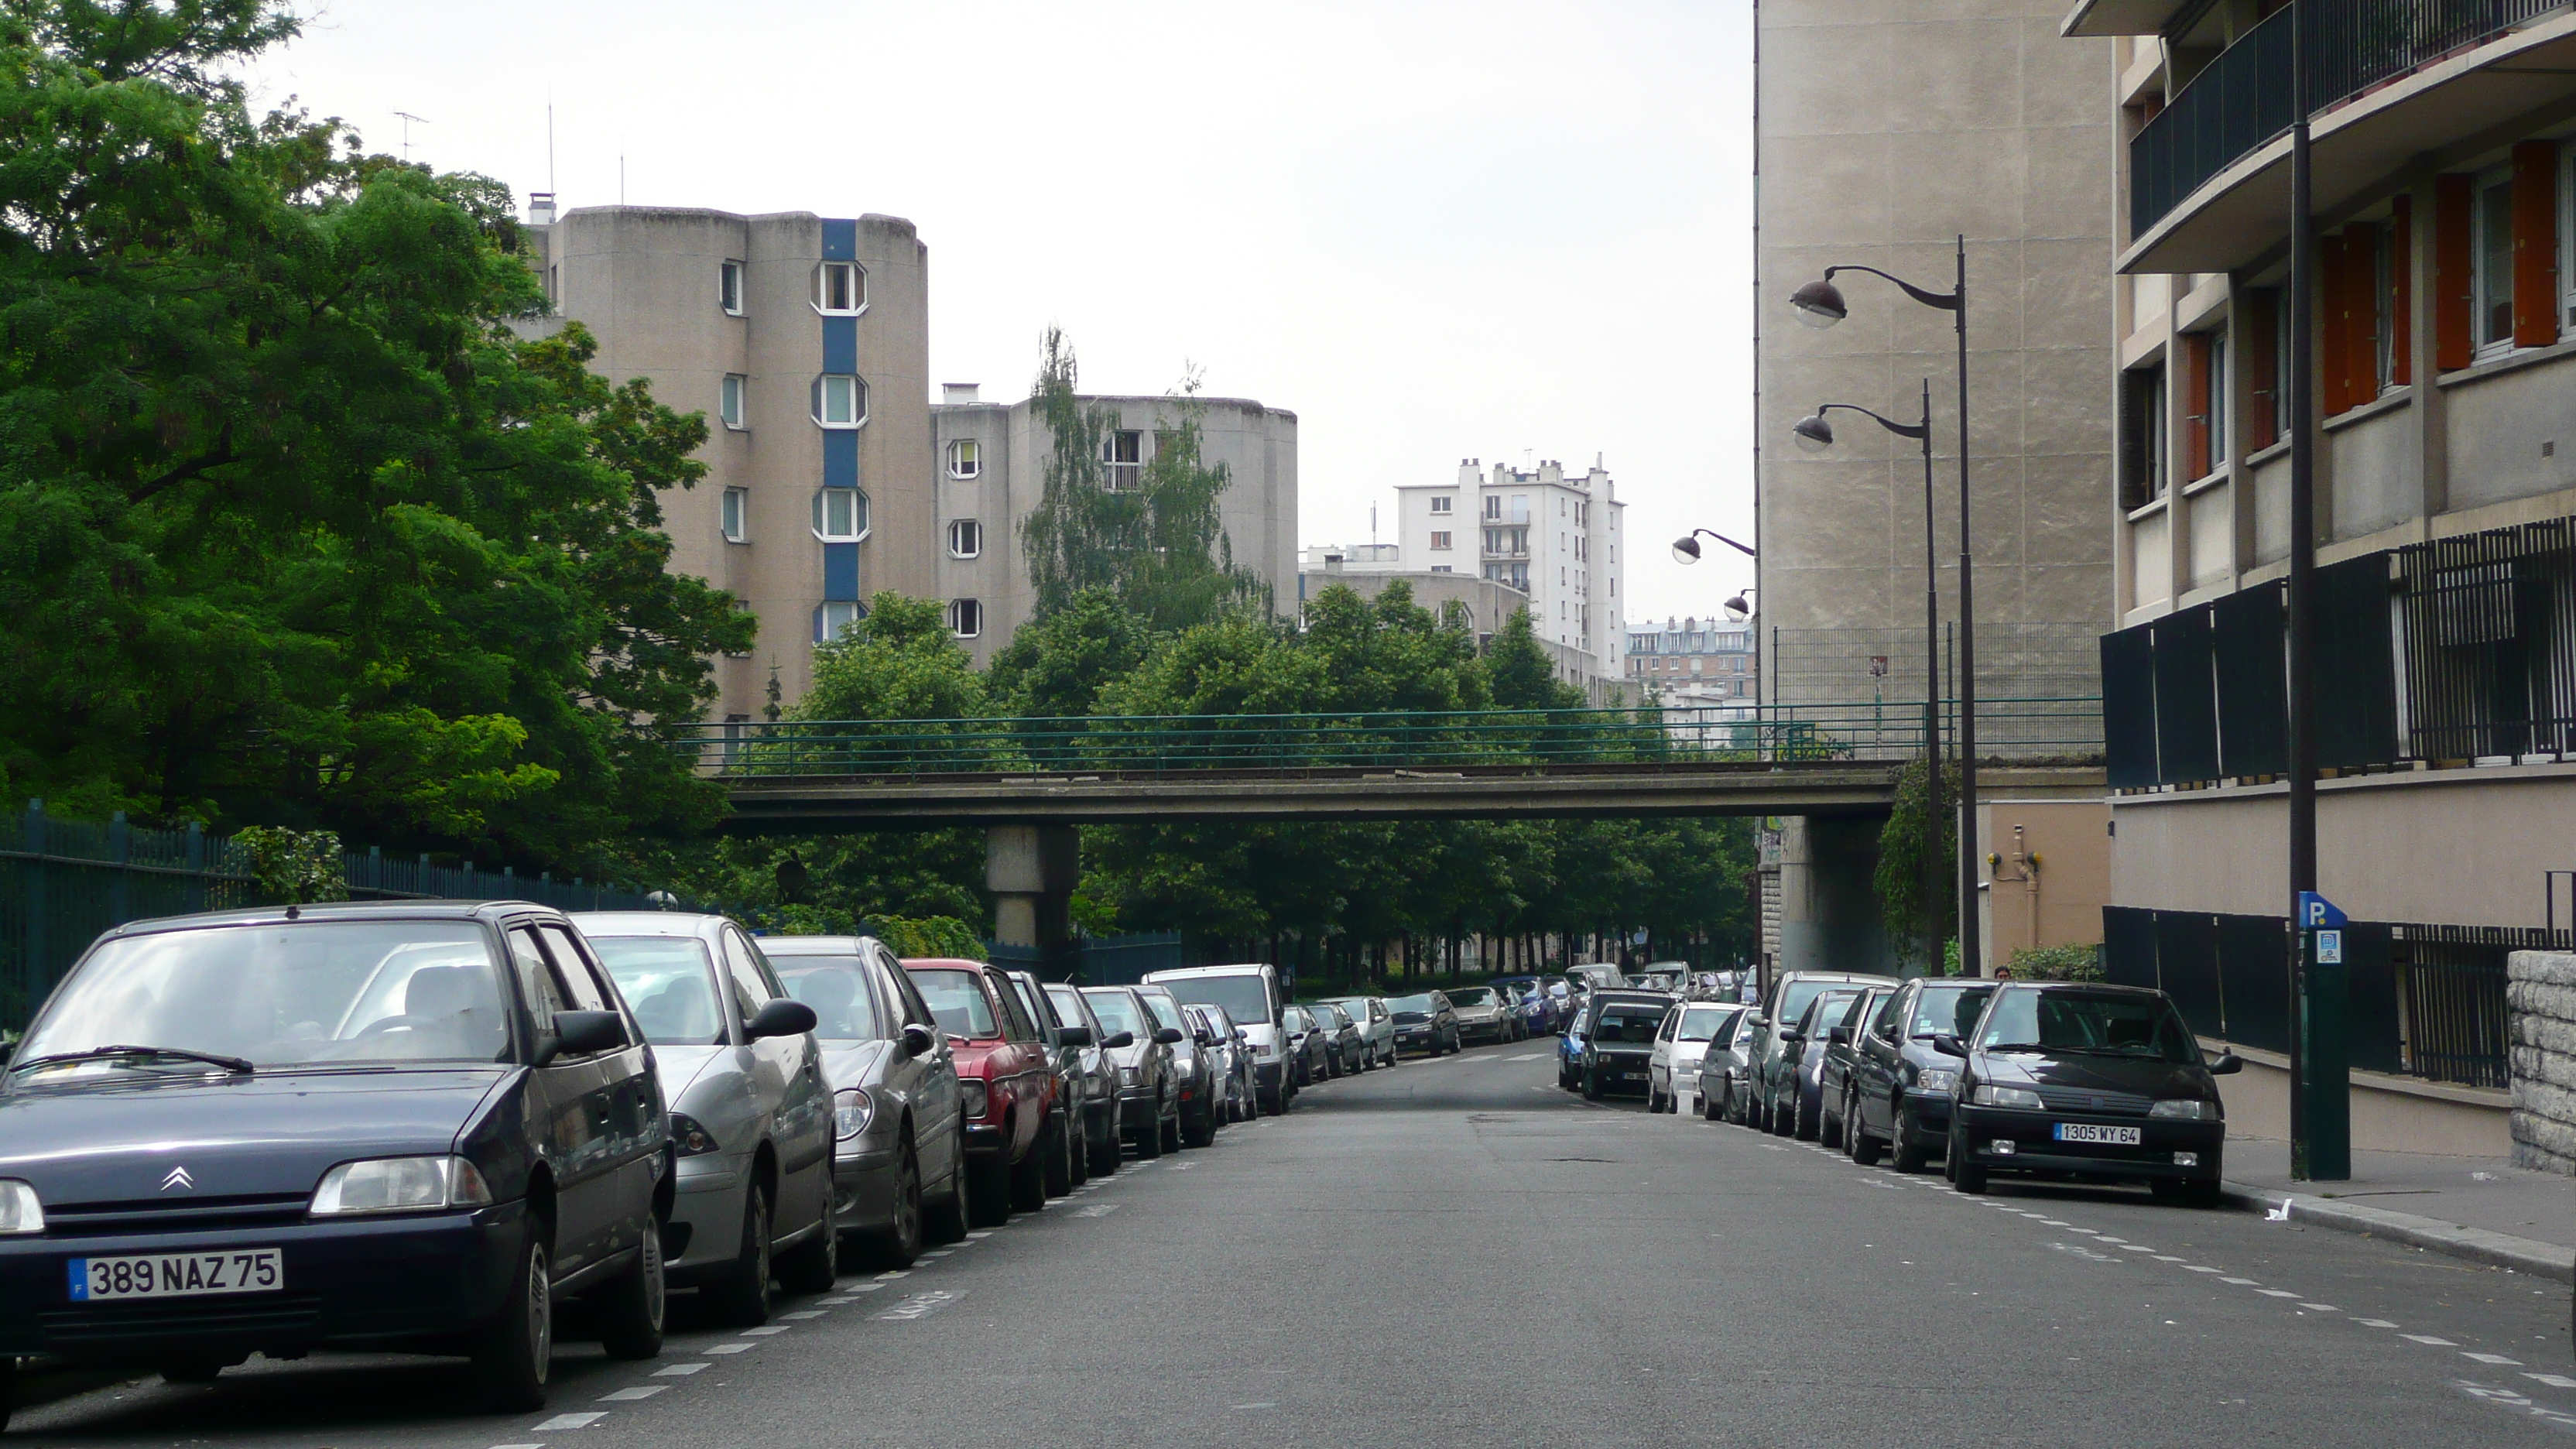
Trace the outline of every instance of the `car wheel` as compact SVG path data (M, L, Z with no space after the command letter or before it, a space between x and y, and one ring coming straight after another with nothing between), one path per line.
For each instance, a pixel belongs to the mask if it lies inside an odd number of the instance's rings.
M1042 1190L1046 1197L1062 1197L1071 1192L1075 1181L1074 1156L1070 1133L1065 1131L1062 1113L1052 1113L1043 1135L1042 1145L1044 1152Z
M656 1358L662 1350L667 1303L667 1287L659 1221L649 1217L636 1267L601 1296L601 1344L610 1359L634 1361Z
M1137 1156L1144 1161L1159 1158L1163 1151L1160 1114L1158 1109L1136 1129L1134 1140Z
M1602 1097L1596 1073L1592 1068L1586 1068L1583 1073L1582 1092L1586 1100L1597 1101Z
M1166 1152L1178 1152L1183 1146L1180 1111L1176 1108L1172 1115L1158 1123L1158 1137L1160 1149Z
M1793 1139L1803 1141L1818 1141L1821 1135L1821 1092L1812 1107L1803 1086L1793 1086L1792 1115Z
M1984 1166L1968 1161L1960 1135L1954 1130L1949 1140L1949 1149L1945 1154L1945 1173L1958 1191L1972 1195L1982 1195L1987 1189L1988 1175Z
M1096 1138L1085 1135L1090 1175L1100 1179L1113 1175L1120 1165L1121 1147L1121 1134L1116 1112L1113 1106L1106 1134Z
M998 1153L988 1159L968 1161L967 1176L972 1184L972 1212L970 1218L976 1227L993 1228L1007 1222L1014 1205L1016 1175L1006 1157Z
M531 1412L545 1407L552 1346L551 1258L540 1222L532 1217L500 1318L480 1334L472 1355L481 1394L488 1407L499 1412Z
M722 1321L739 1326L758 1326L766 1323L772 1311L773 1241L773 1213L767 1192L756 1184L746 1192L741 1248L720 1279L709 1285L703 1293Z
M1204 1104L1194 1118L1184 1117L1178 1128L1184 1145L1193 1148L1201 1148L1211 1145L1218 1129L1216 1114L1212 1105Z
M1847 1112L1845 1131L1850 1155L1855 1163L1865 1167L1875 1165L1881 1156L1881 1144L1867 1132L1861 1103L1856 1092Z
M1724 1085L1722 1080L1716 1094L1712 1095L1703 1074L1700 1089L1699 1109L1703 1120L1714 1123L1722 1120L1724 1107Z
M1089 1175L1089 1144L1083 1125L1083 1118L1078 1112L1059 1134L1063 1153L1068 1191L1087 1182Z
M952 1159L951 1191L945 1200L928 1208L924 1215L924 1241L942 1245L964 1241L973 1221L971 1177L966 1165L962 1126Z
M1043 1122L1027 1155L1010 1170L1009 1200L1013 1211L1034 1213L1043 1210L1047 1198L1047 1175L1057 1150L1051 1138L1049 1125Z
M829 1293L836 1285L840 1274L837 1205L829 1191L827 1182L824 1204L817 1232L778 1259L776 1272L780 1283L791 1292L807 1294Z
M2156 1179L2149 1183L2152 1196L2157 1200L2198 1208L2216 1207L2221 1197L2220 1182L2215 1179L2190 1180Z
M1910 1106L1902 1106L1892 1115L1890 1144L1891 1150L1891 1165L1895 1171L1909 1174L1921 1171L1928 1160L1928 1152L1922 1140L1915 1110Z
M879 1268L894 1270L908 1269L917 1258L923 1244L926 1223L917 1151L908 1136L900 1146L890 1224L869 1240L868 1260Z
M1838 1105L1834 1111L1826 1112L1820 1097L1817 1139L1820 1145L1837 1150L1842 1149L1847 1128L1848 1117Z

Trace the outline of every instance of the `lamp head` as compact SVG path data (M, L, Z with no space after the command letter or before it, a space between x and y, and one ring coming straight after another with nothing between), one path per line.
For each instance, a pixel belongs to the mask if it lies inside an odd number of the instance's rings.
M1743 593L1739 593L1726 601L1722 606L1732 621L1741 623L1751 614L1751 604Z
M1792 296L1791 302L1799 321L1818 329L1830 328L1847 316L1847 305L1838 288L1829 280L1820 279L1800 287Z
M1800 450L1810 453L1820 453L1833 445L1835 438L1830 424L1820 411L1801 418L1792 429L1793 441Z
M1672 547L1672 553L1676 562L1682 564L1693 564L1699 561L1702 555L1701 547L1695 535L1685 535L1675 541Z

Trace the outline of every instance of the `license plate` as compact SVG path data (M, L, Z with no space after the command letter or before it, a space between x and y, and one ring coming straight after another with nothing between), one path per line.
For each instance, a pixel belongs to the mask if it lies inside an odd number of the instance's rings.
M2143 1138L2142 1129L2137 1127L2060 1123L2054 1125L2053 1134L2056 1140L2063 1142L2130 1146L2141 1145Z
M265 1249L214 1253L190 1253L67 1260L68 1294L74 1302L280 1291L283 1285L281 1250Z

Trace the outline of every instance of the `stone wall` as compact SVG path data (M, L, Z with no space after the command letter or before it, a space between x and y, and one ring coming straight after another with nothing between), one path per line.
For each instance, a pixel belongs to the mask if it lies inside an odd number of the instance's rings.
M2511 1100L2510 1128L2515 1166L2576 1175L2576 953L2516 951L2509 956L2508 999Z

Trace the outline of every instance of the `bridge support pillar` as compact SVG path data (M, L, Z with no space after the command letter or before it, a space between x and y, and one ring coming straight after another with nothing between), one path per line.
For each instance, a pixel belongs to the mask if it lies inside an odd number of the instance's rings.
M1896 961L1881 920L1875 889L1878 838L1884 816L1788 816L1781 836L1779 950L1775 972L1828 970L1895 973Z
M1071 938L1070 899L1079 877L1079 839L1074 826L1012 824L988 826L987 888L995 894L995 940L1000 944L1049 951Z

